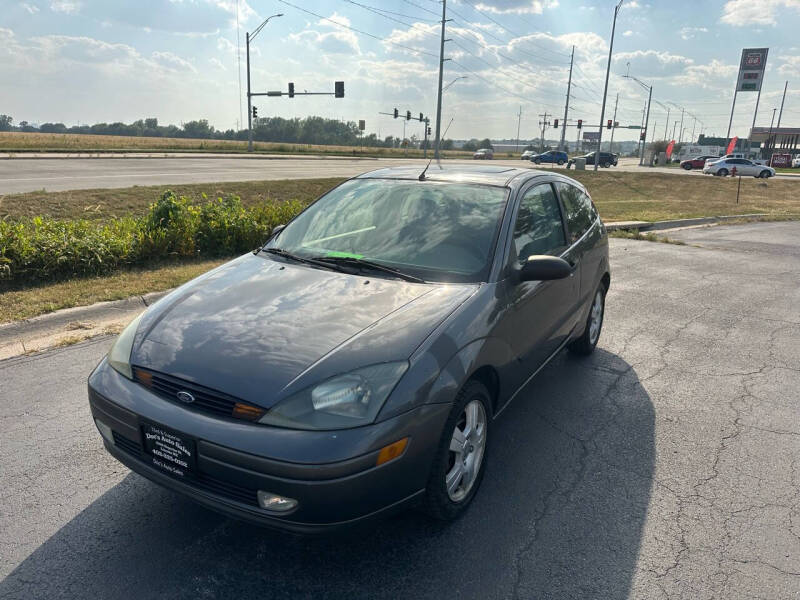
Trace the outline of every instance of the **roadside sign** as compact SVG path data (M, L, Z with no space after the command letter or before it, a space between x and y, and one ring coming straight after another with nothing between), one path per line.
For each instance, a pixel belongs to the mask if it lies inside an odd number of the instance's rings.
M792 154L777 153L771 156L770 166L775 167L791 167Z
M365 130L365 120L361 119L358 123L360 132Z
M761 88L767 60L768 48L753 48L749 49L743 49L741 58L736 90L744 92L752 91L759 92Z
M584 131L583 134L583 140L586 141L598 141L600 138L600 133L596 131Z

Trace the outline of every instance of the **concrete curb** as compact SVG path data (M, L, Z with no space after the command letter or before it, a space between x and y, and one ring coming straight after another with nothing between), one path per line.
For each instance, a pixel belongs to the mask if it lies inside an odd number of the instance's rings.
M165 290L114 301L101 302L91 305L64 309L25 320L0 324L0 360L34 351L42 350L59 344L70 338L75 338L77 334L88 337L106 332L109 326L118 326L129 321L149 306L173 290Z
M756 214L730 215L662 221L653 222L633 221L610 222L605 224L608 231L625 230L652 231L717 223L731 220L744 219L758 219L773 216L768 214L757 213Z

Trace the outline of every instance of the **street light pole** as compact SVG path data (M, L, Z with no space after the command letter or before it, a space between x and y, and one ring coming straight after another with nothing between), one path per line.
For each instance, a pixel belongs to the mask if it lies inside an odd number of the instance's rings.
M250 55L249 48L250 42L272 18L284 16L280 13L271 16L264 20L254 31L252 35L248 32L246 34L246 58L247 80L247 93L248 115L248 152L253 152L252 110L251 78L250 73Z
M598 171L598 166L600 155L600 150L602 138L603 122L605 115L606 102L611 63L616 22L619 10L624 0L620 0L618 4L615 7L610 41L606 75L605 80L601 111L601 115L599 127L598 144L598 151L594 158L594 171Z

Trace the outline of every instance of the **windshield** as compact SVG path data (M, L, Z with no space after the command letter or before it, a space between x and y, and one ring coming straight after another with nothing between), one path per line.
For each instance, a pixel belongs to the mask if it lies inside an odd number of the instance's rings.
M380 263L429 281L475 282L484 280L488 273L497 233L507 198L507 189L481 185L370 179L355 179L342 184L311 205L274 238L268 242L267 247L278 248L304 258L335 257L351 257Z

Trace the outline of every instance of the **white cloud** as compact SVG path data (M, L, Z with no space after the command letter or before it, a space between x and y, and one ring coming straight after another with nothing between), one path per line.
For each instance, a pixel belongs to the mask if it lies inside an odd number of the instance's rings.
M787 55L785 56L780 56L779 60L783 61L778 68L779 73L784 77L795 78L800 77L800 56L794 55Z
M738 69L738 64L727 64L713 58L710 63L699 65L690 65L685 68L684 72L672 78L671 82L679 86L694 86L706 89L721 90L727 90L732 89Z
M631 30L627 30L622 33L623 37L630 37L634 35L634 32Z
M196 73L197 69L188 61L178 56L171 52L164 52L156 51L152 53L152 59L168 69L177 71L186 70Z
M41 10L36 6L25 2L21 2L21 7L26 10L29 14L35 14L39 12Z
M73 0L53 0L50 5L51 11L67 14L77 14L81 7L81 3Z
M558 6L558 0L495 0L491 2L480 2L475 6L480 10L497 14L542 14L544 10L554 8Z
M637 51L615 53L613 60L616 65L623 65L630 62L631 73L641 77L662 77L677 75L695 63L693 59L665 51L647 50L635 50Z
M793 8L800 11L800 0L729 0L724 6L721 21L731 26L777 25L776 14L780 8Z
M313 26L318 28L333 29L332 31L324 31L308 28L301 32L290 34L289 39L302 44L312 44L322 52L334 54L347 54L352 53L361 54L358 37L354 32L346 28L352 24L348 18L335 12L328 17L331 21L322 19ZM342 25L338 27L335 23Z
M214 57L213 57L209 59L209 63L216 68L222 70L227 70L223 63L218 59Z
M687 26L679 29L679 34L683 40L688 40L693 38L699 33L707 33L708 29L705 27L691 27Z

